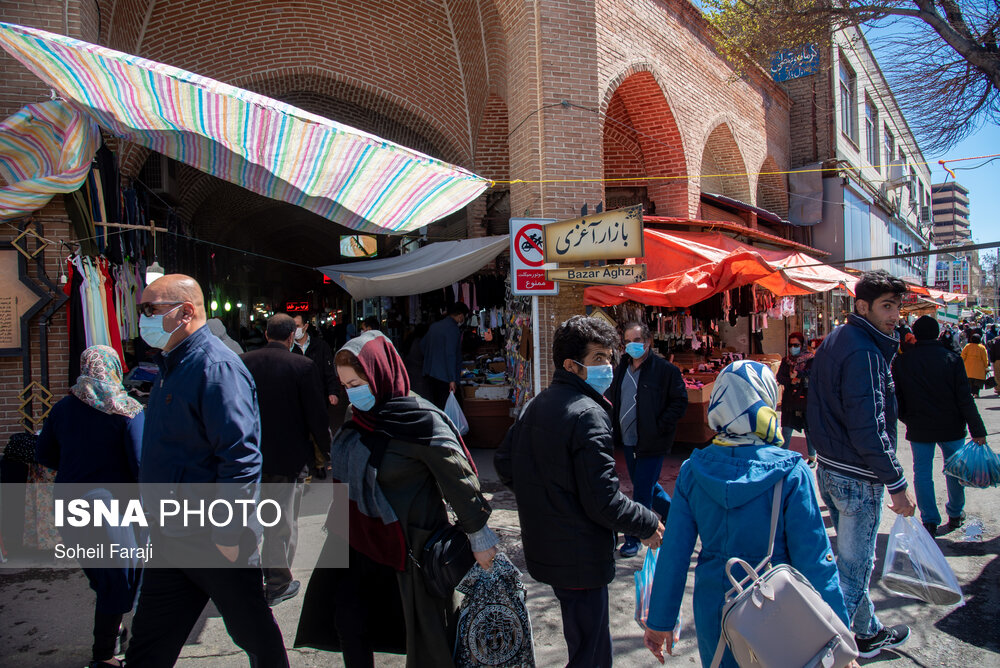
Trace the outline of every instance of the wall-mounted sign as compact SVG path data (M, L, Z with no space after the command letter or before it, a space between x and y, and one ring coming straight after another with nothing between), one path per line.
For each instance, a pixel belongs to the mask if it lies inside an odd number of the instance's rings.
M344 235L340 237L340 256L350 258L362 258L375 257L377 254L377 237L369 235Z
M811 75L818 72L820 61L819 51L814 44L806 44L795 48L783 50L776 52L772 55L770 70L773 80L779 82Z
M25 275L25 262L16 250L3 248L0 252L0 354L13 355L22 351L22 333L27 330L21 326L25 316L30 318L44 293L30 286Z
M287 301L285 307L286 312L291 313L299 313L308 312L310 309L310 305L308 301Z
M640 205L544 225L544 259L548 262L570 262L640 257L644 254L642 209Z
M546 271L546 278L555 281L602 285L629 285L646 280L646 264L628 265L610 265L582 268L578 267L572 268L562 268Z
M545 277L546 270L556 266L545 262L543 226L554 221L553 219L521 218L510 218L510 228L511 290L513 294L526 295L558 295L558 285Z

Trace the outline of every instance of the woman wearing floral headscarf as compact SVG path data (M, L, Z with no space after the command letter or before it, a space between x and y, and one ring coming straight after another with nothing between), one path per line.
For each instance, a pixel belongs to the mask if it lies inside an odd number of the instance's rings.
M789 564L801 572L844 622L849 624L834 557L816 498L815 484L811 472L799 454L782 449L776 409L778 389L774 375L763 363L740 360L721 370L710 396L708 420L717 433L712 445L694 452L680 470L656 568L644 643L661 662L663 648L670 655L691 556L698 537L702 543L694 580L694 619L702 665L710 666L719 640L724 597L730 586L724 570L730 557L738 557L756 565L767 555L773 489L779 480L784 480L772 562ZM726 668L737 668L732 654L726 649L721 665Z
M346 667L373 666L372 651L406 651L407 667L451 667L457 607L456 594L442 599L429 594L414 558L419 558L429 537L448 523L445 500L457 515L458 526L468 535L475 558L485 570L491 566L498 538L486 525L492 510L481 493L474 463L454 425L441 410L419 396L411 395L405 366L389 339L377 330L364 333L348 342L335 356L336 369L351 404L352 418L335 437L331 450L332 478L348 484L350 568L315 570L308 587L295 645L343 652ZM328 546L338 540L334 526L330 528ZM398 641L400 626L405 626L405 643ZM386 591L386 580L395 585L396 591ZM406 647L393 648L392 638Z
M141 404L127 394L122 384L122 369L118 355L112 347L97 345L88 348L81 354L80 375L67 396L53 407L40 434L35 455L39 462L57 471L55 481L100 496L111 494L102 485L137 482L139 455L144 420ZM140 574L133 559L118 568L83 568L96 597L91 668L121 665L114 657L120 634L123 639L122 616L133 608ZM105 527L106 536L100 537L100 543L136 547L136 537L129 528ZM60 529L65 543L73 543L75 534L71 526Z

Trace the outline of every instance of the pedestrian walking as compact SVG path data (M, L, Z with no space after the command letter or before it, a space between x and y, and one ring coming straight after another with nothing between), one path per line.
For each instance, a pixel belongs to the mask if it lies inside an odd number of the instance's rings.
M988 352L981 342L981 338L979 334L974 333L969 335L969 343L965 345L961 353L972 394L977 398L984 386L990 364Z
M336 373L333 356L330 346L321 336L315 335L312 326L302 314L296 314L293 318L295 323L294 342L290 352L306 356L314 362L319 370L329 407L327 408L330 427L334 430L338 429L345 419L344 391ZM327 448L314 443L313 477L321 480L326 478L329 462L329 453Z
M490 569L499 538L487 525L491 510L481 491L473 461L455 427L442 411L420 396L411 395L404 363L388 338L375 329L351 339L335 356L338 374L346 389L353 417L335 437L332 447L333 478L350 486L350 567L315 569L304 600L296 644L342 652L347 668L373 665L373 651L405 651L408 668L453 666L452 654L458 604L457 593L440 599L427 590L418 560L429 537L449 524L445 501L451 506L481 568ZM329 553L343 538L332 526L323 553ZM405 634L404 649L393 640ZM402 620L392 613L402 607Z
M293 318L286 314L275 314L268 320L265 335L268 342L264 348L243 354L241 358L252 376L257 390L261 426L262 482L261 497L275 501L280 509L277 523L263 528L261 555L265 580L265 595L272 606L297 595L301 584L292 577L291 569L298 541L297 520L302 499L304 480L314 459L314 447L325 453L329 450L331 435L326 407L327 400L318 367L308 356L291 353L296 327Z
M942 518L937 507L933 476L935 449L939 446L945 461L965 444L966 426L974 442L985 444L986 428L971 395L965 368L960 358L938 341L939 323L931 316L922 316L912 326L918 343L911 350L897 358L891 366L899 408L899 418L906 426L906 437L910 442L913 455L914 481L917 503L924 526L931 535L935 537ZM948 530L954 530L961 526L965 517L965 488L956 478L946 475Z
M457 392L461 374L461 325L467 320L469 309L464 303L458 302L450 307L446 316L431 325L421 341L421 349L424 355L423 370L425 385L429 391L428 399L439 408L443 410L450 394Z
M993 373L993 376L996 381L1000 381L1000 340L1000 336L995 336L987 346L990 361ZM1000 394L1000 382L994 384L993 390L995 394Z
M145 288L140 309L140 334L147 344L162 351L155 356L159 374L153 385L146 413L139 481L143 487L144 501L158 507L160 499L146 495L147 485L161 483L210 484L235 501L252 502L261 476L260 422L254 382L240 358L208 330L201 286L190 276L174 274L161 277ZM164 566L146 570L133 623L133 636L126 653L126 665L153 668L173 666L190 632L209 600L213 601L235 643L249 656L251 665L281 668L289 665L280 632L266 601L257 547L260 532L239 523L222 527L203 526L193 522L191 527L172 526L169 537L151 526L151 539L160 554L194 553L218 567L195 568L171 565L171 557L164 557Z
M665 547L657 559L644 643L662 663L664 650L672 655L673 631L677 623L693 550L699 538L702 543L694 580L695 626L702 666L710 667L720 638L722 614L726 592L731 589L725 568L729 558L738 557L752 564L760 563L768 553L773 491L778 481L783 481L772 564L788 564L804 575L846 625L848 618L836 566L816 494L812 473L799 455L781 448L776 409L778 386L772 371L760 362L736 361L721 371L712 389L708 421L718 434L710 446L693 452L682 466L676 482L674 500L664 535ZM735 659L727 647L720 665L724 668L738 668Z
M805 339L801 332L794 332L788 336L788 355L782 359L777 375L777 382L783 387L781 405L781 421L782 447L789 448L795 430L803 431L807 446L807 462L810 468L816 467L816 451L809 437L809 431L806 419L806 410L809 374L814 353L803 347Z
M570 668L603 668L612 666L612 645L609 624L608 585L615 575L614 550L617 532L640 537L642 543L653 548L661 545L663 526L654 512L622 494L615 470L611 408L604 395L613 380L612 358L620 340L613 326L595 317L575 316L560 324L554 333L552 354L556 369L550 386L538 394L527 406L507 434L494 459L499 479L515 493L527 569L534 579L551 586L560 604Z
M144 415L141 404L127 395L122 383L122 367L116 351L109 346L95 345L86 349L80 357L80 375L67 396L54 405L39 435L36 447L36 460L46 467L57 470L55 496L69 486L71 498L96 495L111 497L105 485L137 482ZM91 668L120 665L114 655L128 634L121 621L134 605L141 575L136 558L125 559L119 568L96 567L81 559L84 573L96 595L94 618ZM93 528L75 528L69 523L59 530L64 543L88 545L116 544L128 548L137 548L138 540L131 527L103 526L95 537Z
M807 421L818 456L817 474L820 493L830 512L837 538L837 564L851 625L861 657L868 658L906 641L911 630L904 624L886 628L876 615L869 591L885 489L891 494L891 509L899 515L912 516L916 505L896 453L897 408L890 367L900 344L894 333L906 284L882 270L864 273L856 285L855 309L845 324L828 335L814 357L807 401Z
M623 447L626 465L633 488L632 500L655 511L664 523L670 508L670 497L659 483L664 456L672 450L677 423L687 410L687 393L680 370L654 352L652 336L648 326L640 322L630 322L624 328L625 353L615 372L611 386L605 395L612 404L612 422L615 447ZM621 557L634 557L639 551L639 539L629 534L620 550Z

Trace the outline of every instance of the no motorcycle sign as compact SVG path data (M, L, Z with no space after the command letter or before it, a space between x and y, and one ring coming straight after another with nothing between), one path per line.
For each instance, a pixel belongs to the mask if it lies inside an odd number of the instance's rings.
M511 255L511 293L523 295L558 295L558 284L546 279L545 269L554 269L555 264L545 264L543 224L555 221L553 219L523 218L511 218L510 223Z

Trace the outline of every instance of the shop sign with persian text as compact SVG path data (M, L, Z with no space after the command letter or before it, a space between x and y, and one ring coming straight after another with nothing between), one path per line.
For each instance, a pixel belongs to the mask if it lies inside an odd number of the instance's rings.
M546 271L546 278L551 281L567 282L598 285L629 285L646 280L646 264L626 265L617 264L591 267L561 268Z
M545 261L562 263L592 260L603 260L639 257L644 255L642 205L628 207L569 220L550 223L543 226Z

